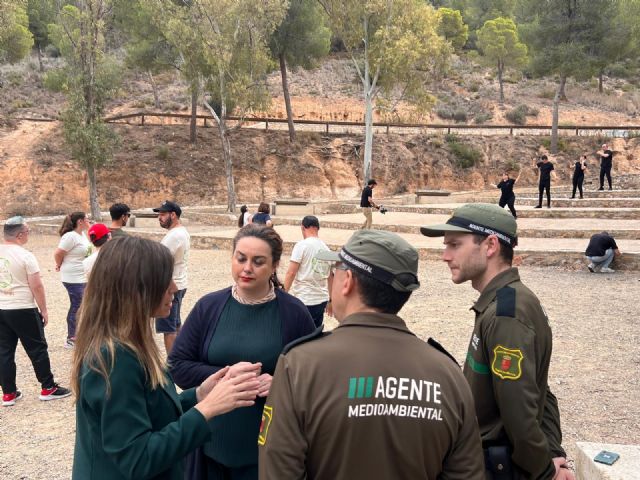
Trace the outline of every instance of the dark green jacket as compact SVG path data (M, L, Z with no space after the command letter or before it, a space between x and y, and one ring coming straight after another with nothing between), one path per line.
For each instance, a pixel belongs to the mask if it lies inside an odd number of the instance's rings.
M118 345L115 355L115 363L109 377L111 390L107 396L105 379L94 371L84 368L80 382L80 389L76 410L76 437L72 478L77 480L162 479L183 480L183 457L209 439L210 432L207 421L198 410L192 408L196 402L195 388L178 395L171 379L167 385L153 390L149 388L142 365L131 351Z
M552 479L556 472L551 458L565 455L561 445L560 417L556 399L549 389L547 380L552 349L552 335L547 316L538 299L521 281L517 268L511 268L495 277L485 288L473 308L476 314L475 326L464 367L464 374L470 385L474 398L483 446L508 445L513 449L512 459L519 469L522 477L529 479Z

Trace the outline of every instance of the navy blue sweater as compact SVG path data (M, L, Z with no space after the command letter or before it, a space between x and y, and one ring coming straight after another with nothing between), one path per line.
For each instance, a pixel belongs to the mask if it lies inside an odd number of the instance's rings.
M205 295L195 305L187 318L176 339L168 359L170 371L174 381L180 388L185 389L196 387L212 374L226 365L210 365L207 360L209 346L225 304L231 296L231 287ZM307 309L301 301L280 289L275 289L279 314L282 324L282 344L283 348L289 343L314 331L315 326Z

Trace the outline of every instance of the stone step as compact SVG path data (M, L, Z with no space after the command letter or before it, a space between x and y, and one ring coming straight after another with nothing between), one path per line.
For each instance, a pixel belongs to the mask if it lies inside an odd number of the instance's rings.
M590 198L586 197L582 199L577 198L573 199L558 195L551 195L552 207L569 208L640 208L640 198L631 197L627 198ZM539 199L537 196L533 197L516 196L516 211L519 206L534 206L538 204ZM543 197L543 205L546 205L546 197Z

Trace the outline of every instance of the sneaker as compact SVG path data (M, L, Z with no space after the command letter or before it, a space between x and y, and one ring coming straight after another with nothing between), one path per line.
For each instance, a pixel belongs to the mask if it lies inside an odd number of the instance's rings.
M615 273L615 270L612 269L607 267L604 267L600 269L601 274L602 273Z
M588 269L591 273L595 273L595 265L592 263L590 263L587 267Z
M601 187L597 190L602 191L604 190L604 187Z
M17 390L16 392L7 394L3 394L2 399L2 406L11 406L15 405L16 401L17 401L22 398L22 394L21 391Z
M64 344L64 348L67 349L74 349L75 347L75 338L67 338Z
M542 208L542 206L540 205L536 206L533 208L538 209Z
M55 400L71 396L71 392L68 388L61 387L57 384L55 384L50 388L43 388L39 397L40 400L45 401Z

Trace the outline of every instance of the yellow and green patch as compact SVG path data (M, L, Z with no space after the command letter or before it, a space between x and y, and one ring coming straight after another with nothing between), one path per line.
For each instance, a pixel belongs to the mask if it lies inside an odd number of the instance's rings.
M524 357L522 351L519 349L511 349L498 345L493 349L494 357L491 366L491 370L495 375L504 380L516 380L520 378L522 374L521 363Z
M273 417L273 408L265 404L263 411L262 418L259 431L258 441L258 445L263 446L266 444L269 427Z

